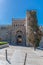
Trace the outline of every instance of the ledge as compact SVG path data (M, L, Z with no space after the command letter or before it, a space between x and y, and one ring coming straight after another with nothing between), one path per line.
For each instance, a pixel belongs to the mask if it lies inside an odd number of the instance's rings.
M3 44L5 45L0 45L0 49L4 48L9 47L9 44Z

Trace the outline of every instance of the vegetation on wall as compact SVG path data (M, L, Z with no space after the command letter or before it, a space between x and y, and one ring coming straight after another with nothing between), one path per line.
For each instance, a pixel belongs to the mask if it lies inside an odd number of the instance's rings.
M36 17L36 13L34 15L33 12L30 15L32 19L32 22L30 18L29 26L30 26L30 33L29 33L28 42L32 43L34 47L34 43L36 47L39 46L40 41L42 36L42 31L39 28L38 24L37 24L37 17ZM32 16L31 15L32 15ZM35 32L35 33L34 32Z
M36 46L39 46L40 41L42 36L42 32L40 30L40 29L36 31L36 33L35 35L33 30L30 30L29 39L28 37L28 42L32 43L34 45L36 42Z

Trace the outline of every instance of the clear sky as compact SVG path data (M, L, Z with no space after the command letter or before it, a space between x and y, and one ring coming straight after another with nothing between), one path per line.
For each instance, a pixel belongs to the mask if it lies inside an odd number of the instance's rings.
M37 10L38 23L39 25L43 25L43 0L0 0L0 23L1 25L6 24L11 24L12 20L12 16L14 18L25 18L26 16L26 10L35 9Z

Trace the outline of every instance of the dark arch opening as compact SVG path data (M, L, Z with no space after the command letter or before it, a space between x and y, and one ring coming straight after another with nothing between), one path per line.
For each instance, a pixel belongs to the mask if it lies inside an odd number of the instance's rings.
M17 37L17 43L18 45L22 45L22 37L23 36L19 35Z
M20 35L17 37L22 38L22 36Z

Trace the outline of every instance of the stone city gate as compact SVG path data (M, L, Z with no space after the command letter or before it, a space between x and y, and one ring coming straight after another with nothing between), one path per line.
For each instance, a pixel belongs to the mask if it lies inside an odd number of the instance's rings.
M16 42L17 45L21 45L25 46L26 45L26 41L25 36L22 31L18 30L16 33L15 37L16 41Z

